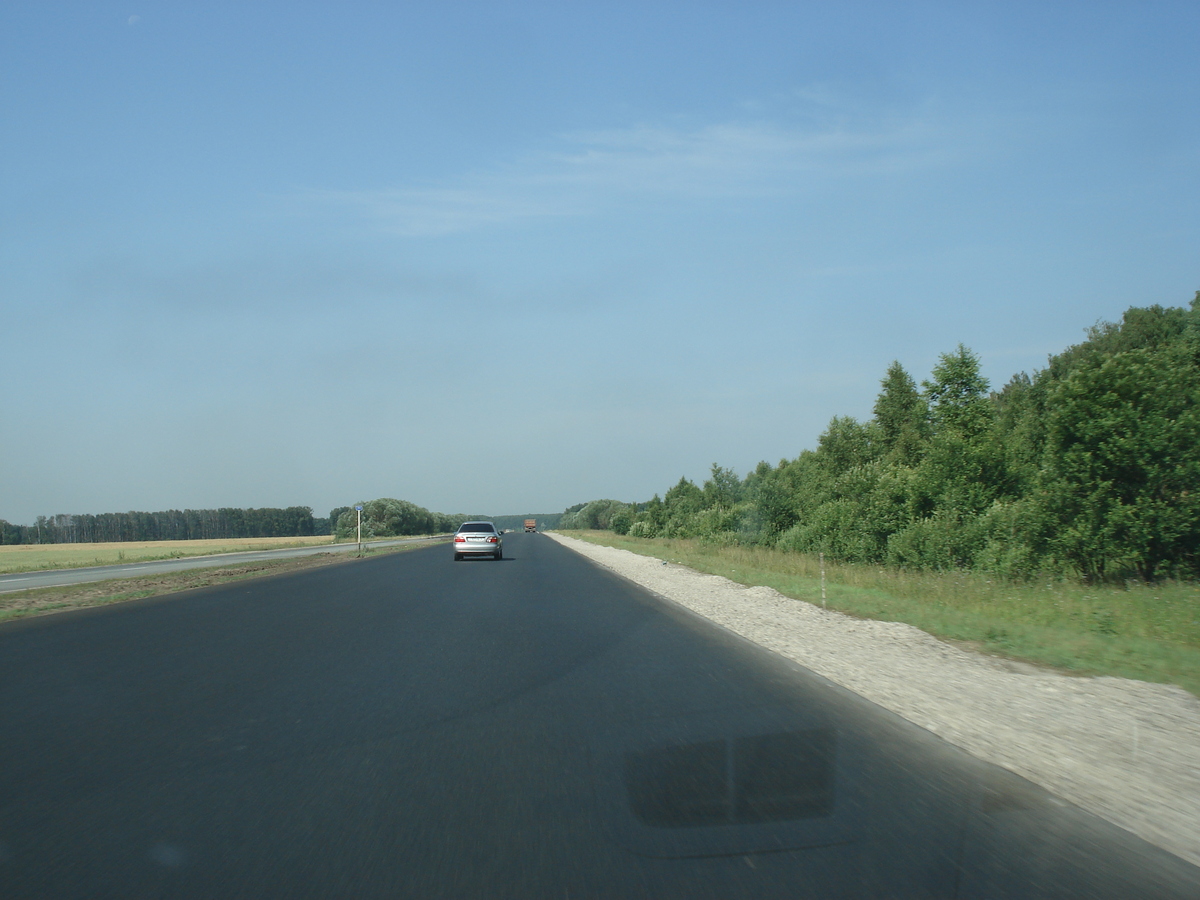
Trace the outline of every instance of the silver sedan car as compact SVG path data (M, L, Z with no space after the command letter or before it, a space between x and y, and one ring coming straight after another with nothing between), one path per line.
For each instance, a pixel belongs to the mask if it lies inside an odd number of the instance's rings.
M488 555L497 560L503 559L502 536L491 522L483 521L472 521L461 524L453 539L455 561L461 560L467 556L479 556Z

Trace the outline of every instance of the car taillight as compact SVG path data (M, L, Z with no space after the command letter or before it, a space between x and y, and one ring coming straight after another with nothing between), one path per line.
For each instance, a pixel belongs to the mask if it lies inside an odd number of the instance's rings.
M492 542L493 543L498 542L498 538L499 537L493 536L489 538L488 537L488 542Z
M466 538L460 535L459 536L455 536L454 541L454 542L458 543L459 542L465 542Z

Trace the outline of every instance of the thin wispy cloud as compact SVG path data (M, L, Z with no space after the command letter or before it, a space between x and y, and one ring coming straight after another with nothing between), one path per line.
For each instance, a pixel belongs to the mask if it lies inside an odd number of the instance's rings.
M942 130L927 117L917 115L862 125L833 124L815 128L764 122L734 122L695 127L647 126L579 132L560 137L555 148L541 155L496 166L493 170L466 174L449 183L358 191L320 191L309 195L310 199L355 210L391 232L409 236L435 236L536 219L583 216L640 202L736 200L786 196L828 184L832 180L925 169L945 162L953 152Z
M397 496L434 509L551 510L598 496L644 499L683 476L704 480L713 461L738 468L794 455L814 444L833 414L868 417L886 364L897 358L917 377L960 341L980 355L995 386L1083 338L1083 328L1135 304L1187 305L1197 288L1200 4L1115 4L1085 18L1070 4L871 4L766 4L685 16L661 4L505 4L503 15L464 12L464 4L373 3L335 21L317 4L248 3L236 22L136 0L99 16L63 14L56 3L7 3L5 123L0 184L0 352L11 371L36 373L36 390L8 390L1 415L0 517L19 524L55 511L309 504L324 510L367 496ZM502 457L501 476L466 480L447 460L486 433ZM504 382L500 397L463 398L457 367L485 365ZM311 461L265 485L262 463L284 453Z

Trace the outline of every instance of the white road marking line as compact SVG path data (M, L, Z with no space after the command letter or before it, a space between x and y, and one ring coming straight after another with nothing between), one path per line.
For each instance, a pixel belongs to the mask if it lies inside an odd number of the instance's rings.
M97 582L89 581L79 582L58 583L43 585L43 587L60 587L73 586L83 584L92 584ZM6 588L1 590L0 589L0 594L4 593L15 592L21 590L20 588Z

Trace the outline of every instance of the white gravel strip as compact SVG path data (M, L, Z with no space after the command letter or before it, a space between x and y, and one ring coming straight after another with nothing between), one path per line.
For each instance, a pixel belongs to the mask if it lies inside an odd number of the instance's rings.
M858 619L784 596L768 587L749 587L657 559L549 533L551 538L630 580L824 676L991 763L997 764L1185 859L1200 866L1200 701L1182 688L1110 677L1086 678L1063 675L960 650L906 624Z

